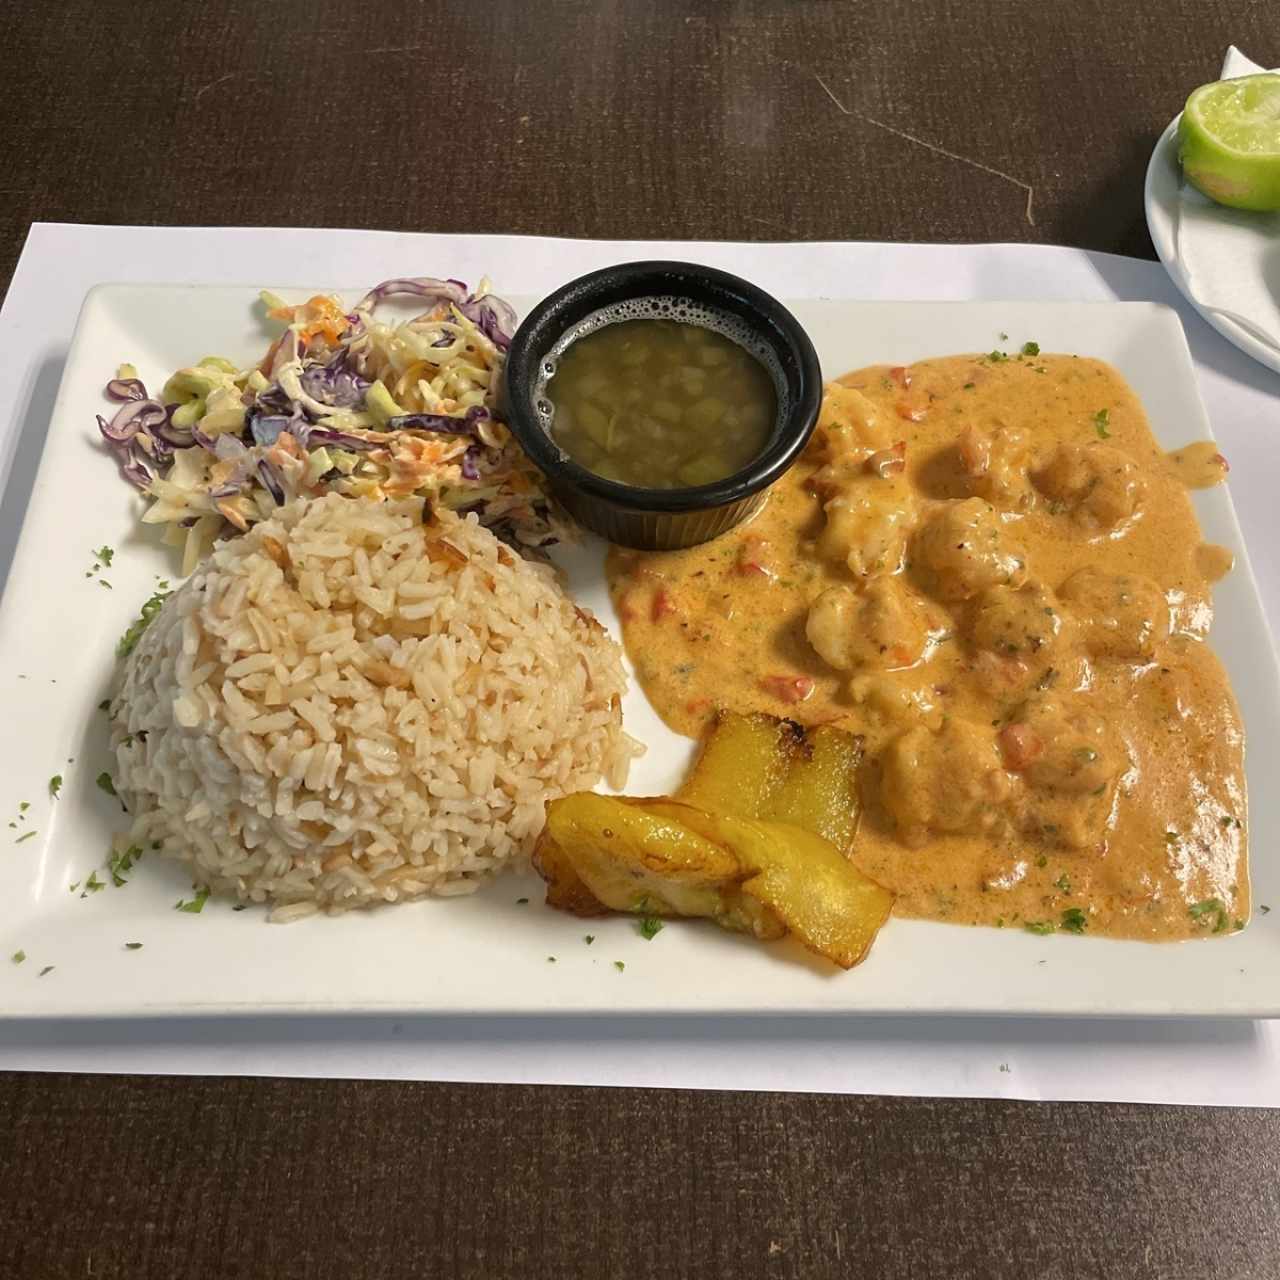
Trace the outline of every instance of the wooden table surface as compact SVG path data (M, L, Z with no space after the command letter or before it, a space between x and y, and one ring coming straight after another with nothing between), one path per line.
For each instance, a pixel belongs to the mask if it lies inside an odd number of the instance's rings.
M1041 241L1149 256L1141 183L1153 142L1193 86L1214 78L1229 42L1269 65L1280 63L1275 0L938 0L819 3L814 0L616 0L489 4L241 0L58 0L8 9L0 37L5 123L0 132L0 274L7 281L31 220L373 227L629 238ZM0 1276L766 1276L1280 1277L1280 1117L1273 1113L1207 1109L476 1086L8 1075L0 1078Z

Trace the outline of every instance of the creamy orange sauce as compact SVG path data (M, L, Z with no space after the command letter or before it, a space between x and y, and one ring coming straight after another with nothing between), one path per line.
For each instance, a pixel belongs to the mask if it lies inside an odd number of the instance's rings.
M698 737L716 708L768 711L809 724L833 721L863 736L866 750L859 780L864 807L852 857L860 868L896 892L898 914L966 923L1160 940L1233 932L1248 918L1243 729L1229 682L1206 640L1213 617L1209 584L1230 567L1230 552L1204 544L1185 488L1222 480L1227 467L1212 443L1163 454L1132 391L1109 365L1083 358L1038 355L1026 358L951 357L852 373L830 388L814 443L753 520L709 544L670 554L611 551L607 570L626 645L647 696L673 730Z

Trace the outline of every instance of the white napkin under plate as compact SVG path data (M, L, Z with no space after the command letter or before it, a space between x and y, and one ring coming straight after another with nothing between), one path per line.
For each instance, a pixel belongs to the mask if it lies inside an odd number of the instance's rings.
M1183 179L1181 185L1175 250L1191 295L1200 306L1233 321L1260 342L1280 353L1280 213L1257 213L1230 209L1212 202ZM1232 79L1265 71L1232 45L1225 57L1221 78Z

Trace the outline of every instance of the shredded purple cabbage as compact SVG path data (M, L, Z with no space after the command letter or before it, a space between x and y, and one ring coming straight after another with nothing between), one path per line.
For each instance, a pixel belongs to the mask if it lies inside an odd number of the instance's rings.
M475 436L477 419L472 417L470 412L464 417L441 414L418 413L402 415L390 418L387 424L387 431L408 430L420 430L436 433Z
M285 501L284 485L276 469L267 459L263 458L258 462L257 471L264 485L270 493L277 505L283 505Z
M109 422L98 415L99 428L104 438L110 443L120 443L130 440L143 428L150 431L167 420L168 414L165 406L154 400L144 397L129 399L113 416Z
M350 352L344 348L329 364L312 366L302 373L300 380L303 390L314 399L337 409L353 408L362 404L370 382L350 367Z
M478 300L469 300L458 309L470 320L501 350L507 351L516 326L516 314L505 301L490 294Z
M147 398L146 388L140 379L117 379L110 380L105 388L108 398L120 402Z
M369 450L379 447L379 442L332 428L316 426L309 430L309 442L312 446L319 445L332 446L356 452Z
M422 277L418 278L399 278L386 281L373 288L357 305L356 313L364 312L388 298L396 296L415 296L420 298L447 301L460 307L467 299L467 287L460 281Z

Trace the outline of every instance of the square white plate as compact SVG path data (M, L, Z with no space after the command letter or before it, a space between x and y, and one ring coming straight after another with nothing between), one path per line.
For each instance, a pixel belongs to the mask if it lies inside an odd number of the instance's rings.
M268 928L262 912L211 899L199 916L173 910L190 886L178 865L144 858L125 887L114 888L101 868L120 809L93 781L109 765L104 718L96 709L109 684L116 641L160 577L172 578L175 562L136 522L136 501L97 442L94 414L105 411L101 389L120 361L129 359L152 388L175 368L211 353L244 362L261 354L267 338L253 288L106 285L89 293L72 346L23 534L0 609L0 1016L49 1017L306 1012L573 1013L577 1012L950 1013L1069 1015L1280 1015L1280 913L1258 914L1242 934L1182 944L1154 945L891 920L865 963L848 974L811 962L791 944L760 946L705 925L672 926L645 942L630 919L579 921L541 908L540 882L531 876L502 878L475 895ZM1170 449L1210 435L1181 327L1172 310L1152 304L808 302L792 304L831 376L873 362L909 363L927 356L992 348L1000 335L1111 361L1135 387L1163 444ZM1280 756L1280 695L1275 658L1227 490L1194 494L1205 537L1235 550L1238 567L1217 587L1214 644L1233 680L1248 729L1251 857L1255 904L1280 904L1280 796L1266 773ZM635 688L623 708L627 729L650 745L628 788L651 795L674 787L692 754L689 742L666 731ZM574 594L617 630L603 584L601 544L588 542L564 557ZM94 547L114 547L108 591L87 575ZM108 886L85 897L68 889L95 869ZM54 773L66 779L56 801L47 792ZM311 288L279 288L287 296L309 296Z

